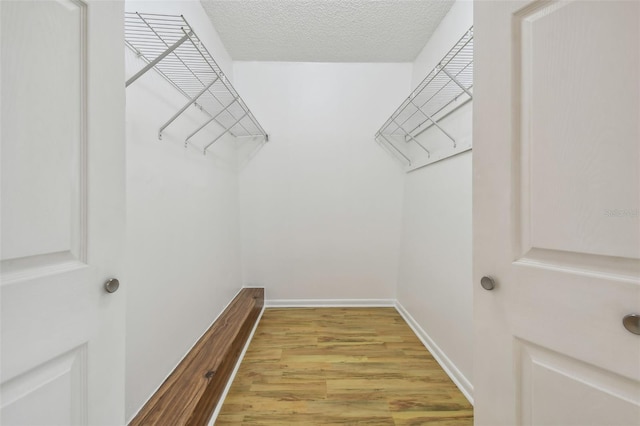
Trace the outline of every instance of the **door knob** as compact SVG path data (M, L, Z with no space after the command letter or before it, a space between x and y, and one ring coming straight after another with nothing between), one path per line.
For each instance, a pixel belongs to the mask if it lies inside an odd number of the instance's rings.
M119 280L115 278L111 278L104 284L105 290L109 293L113 293L117 291L119 287Z
M640 335L640 314L629 314L624 317L622 322L625 328L630 332L637 335Z
M481 279L481 286L486 290L493 290L495 287L495 282L492 277L488 276L483 276Z

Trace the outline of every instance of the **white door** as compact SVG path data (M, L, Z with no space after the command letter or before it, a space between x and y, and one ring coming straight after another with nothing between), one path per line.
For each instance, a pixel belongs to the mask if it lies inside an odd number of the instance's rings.
M474 290L475 347L474 388L476 425L640 425L640 338L622 326L625 315L640 313L640 2L588 1L563 2L531 1L475 2L474 43ZM489 291L480 286L483 275L494 278L495 288Z
M38 1L0 1L1 42L1 287L1 425L67 425L71 424L114 425L124 424L124 288L112 294L105 292L104 282L111 277L120 278L124 220L124 109L123 6L122 2L60 0Z

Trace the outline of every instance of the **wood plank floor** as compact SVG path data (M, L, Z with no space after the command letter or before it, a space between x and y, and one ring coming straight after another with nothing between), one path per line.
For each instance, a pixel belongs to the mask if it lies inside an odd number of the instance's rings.
M284 309L266 309L215 424L218 425L423 425L473 425L473 408L425 348L394 308L288 308Z

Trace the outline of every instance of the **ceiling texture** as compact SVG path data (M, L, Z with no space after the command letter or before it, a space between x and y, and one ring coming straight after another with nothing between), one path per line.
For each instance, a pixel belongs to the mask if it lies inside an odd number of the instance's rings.
M452 6L454 0L200 0L233 60L252 61L335 62L413 62L437 26Z

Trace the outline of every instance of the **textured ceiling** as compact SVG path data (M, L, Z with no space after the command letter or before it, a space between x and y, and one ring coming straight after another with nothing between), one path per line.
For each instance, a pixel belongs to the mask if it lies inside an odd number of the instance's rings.
M441 20L453 4L453 0L200 0L233 60L323 62L409 62L415 59Z

